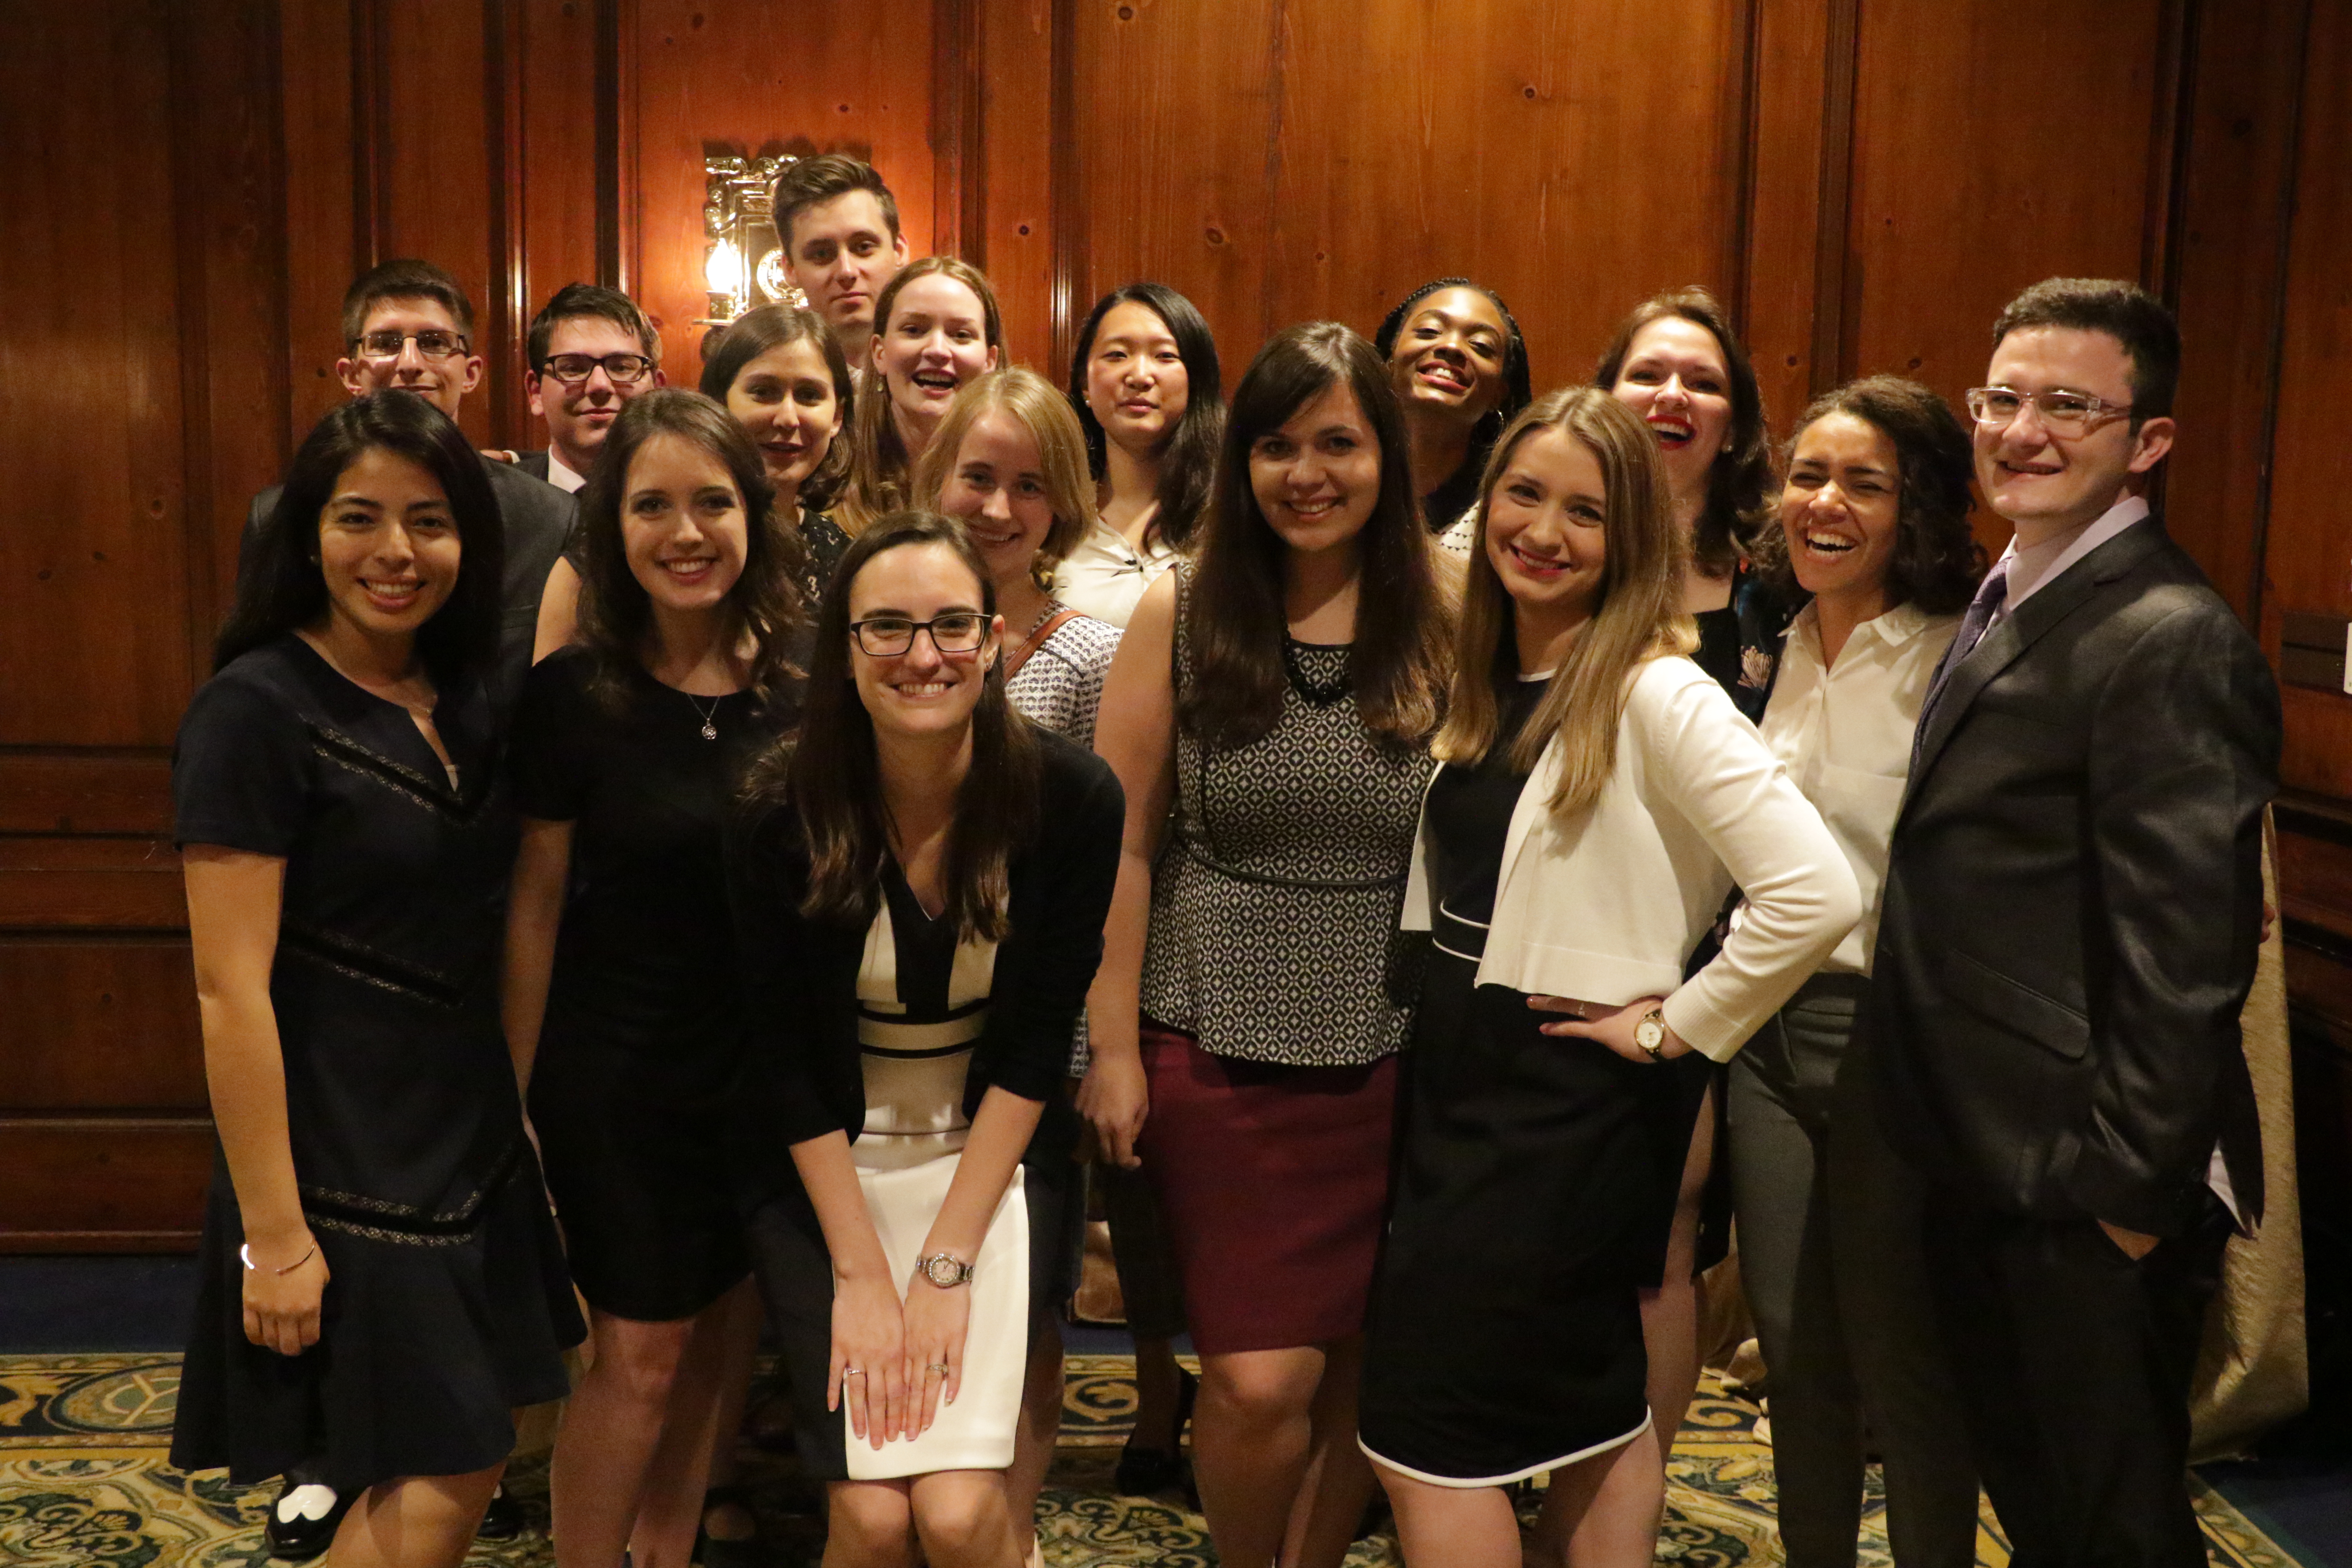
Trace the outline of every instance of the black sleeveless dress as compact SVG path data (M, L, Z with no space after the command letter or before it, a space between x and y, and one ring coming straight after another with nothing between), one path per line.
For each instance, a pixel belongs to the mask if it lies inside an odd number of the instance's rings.
M285 858L282 916L269 988L284 1060L289 1133L303 1212L329 1267L320 1343L292 1359L249 1343L242 1330L241 1218L224 1159L217 1158L200 1249L199 1297L180 1387L171 1463L185 1471L226 1466L244 1484L321 1458L323 1480L346 1495L394 1478L474 1472L506 1458L514 1443L510 1410L569 1392L559 1350L583 1335L522 1116L497 1007L505 893L517 844L493 712L478 687L443 693L434 721L458 773L454 784L406 710L361 689L291 634L235 660L196 693L183 721L173 763L175 839Z

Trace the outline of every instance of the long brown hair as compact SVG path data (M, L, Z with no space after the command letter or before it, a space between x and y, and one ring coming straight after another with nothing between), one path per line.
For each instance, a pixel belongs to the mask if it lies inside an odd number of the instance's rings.
M652 601L627 562L621 521L631 465L637 452L656 436L675 436L714 456L725 466L744 506L746 547L741 572L727 595L727 647L750 637L749 685L762 702L772 701L799 672L791 657L795 632L805 623L806 608L798 585L806 560L797 527L780 526L774 516L773 491L758 452L741 428L719 404L698 392L667 387L644 394L623 404L581 494L582 585L576 638L593 651L597 668L591 688L608 701L620 701L628 671L641 667L652 633Z
M1501 433L1483 478L1475 516L1475 538L1466 574L1449 709L1433 751L1442 761L1465 766L1480 761L1497 740L1496 676L1517 661L1509 643L1516 609L1486 552L1492 494L1522 441L1543 430L1560 430L1591 450L1601 470L1604 489L1604 561L1599 603L1591 620L1577 633L1543 700L1510 744L1513 768L1530 772L1555 736L1564 751L1563 767L1549 805L1563 816L1583 810L1597 797L1613 768L1617 731L1633 678L1643 662L1690 651L1697 646L1696 626L1681 607L1687 547L1674 523L1663 458L1645 423L1603 387L1585 386L1552 391L1527 408Z
M1184 614L1194 673L1178 703L1181 722L1210 744L1234 749L1263 738L1279 721L1288 684L1286 664L1285 542L1265 518L1251 486L1250 459L1254 446L1335 384L1348 386L1378 443L1381 479L1372 511L1354 542L1360 563L1355 633L1349 658L1349 677L1360 719L1375 734L1396 745L1418 745L1438 727L1454 615L1440 584L1411 486L1404 421L1385 366L1370 343L1341 322L1300 323L1277 334L1259 351L1235 390Z
M1003 411L1027 430L1035 446L1054 521L1031 563L1031 575L1042 587L1050 584L1055 567L1069 552L1090 525L1094 513L1083 435L1076 416L1063 395L1040 375L1024 368L1013 367L985 374L959 390L944 413L929 447L916 463L912 478L915 505L937 511L970 428L985 413Z
M883 515L909 508L909 455L893 416L887 380L878 367L868 364L871 380L856 410L850 478L838 521L853 535ZM1004 358L1001 311L986 275L957 257L937 254L911 262L892 278L877 297L872 342L878 344L886 336L898 297L906 286L923 277L944 274L969 288L981 304L986 346L997 352L1000 365Z
M1694 285L1659 294L1642 303L1625 318L1594 373L1594 385L1613 391L1638 331L1656 321L1671 318L1691 321L1711 333L1722 353L1731 384L1730 449L1716 457L1711 468L1706 502L1694 530L1692 550L1702 568L1716 577L1730 574L1739 556L1772 521L1772 454L1759 384L1745 350L1731 327L1728 312L1709 289Z
M871 921L880 897L880 873L890 845L890 827L871 718L858 695L850 667L850 598L857 576L873 559L889 550L937 543L951 552L976 580L984 613L995 615L995 594L983 563L959 523L935 513L908 510L878 519L851 542L829 584L820 609L808 690L797 735L782 742L752 768L746 793L753 810L793 809L797 815L811 864L801 913L813 920L860 928ZM960 938L1002 941L1009 931L1009 863L1036 837L1042 757L1034 729L1007 700L1000 658L990 663L973 714L971 763L959 790L944 854L945 911Z

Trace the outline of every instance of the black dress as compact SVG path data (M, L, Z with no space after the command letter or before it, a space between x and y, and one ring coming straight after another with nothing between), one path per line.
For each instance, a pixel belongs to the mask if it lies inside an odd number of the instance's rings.
M571 878L529 1100L576 1282L591 1305L625 1319L668 1321L695 1315L751 1271L722 1137L729 1086L740 1061L743 1026L719 846L726 812L746 762L791 726L797 697L766 707L750 691L698 699L658 682L632 661L619 672L616 701L591 690L598 657L579 646L552 654L528 676L511 746L517 809L526 817L574 823Z
M1688 1133L1672 1079L1591 1042L1545 1036L1523 993L1475 982L1512 815L1528 775L1511 767L1508 742L1545 692L1543 681L1514 682L1498 695L1500 738L1475 768L1444 767L1429 788L1425 818L1433 900L1432 949L1412 1047L1392 1211L1370 1305L1360 1424L1362 1447L1388 1467L1446 1486L1503 1485L1636 1437L1649 1421L1638 1289L1654 1279L1661 1238L1656 1172L1664 1151L1678 1155Z
M467 1473L500 1462L513 1447L512 1407L562 1396L569 1387L558 1351L583 1334L519 1104L497 1007L505 895L517 838L491 711L478 687L445 692L434 720L459 775L456 786L405 710L362 690L292 635L239 658L196 692L180 729L173 767L176 839L285 858L282 910L269 992L283 1055L289 1142L303 1212L330 1269L320 1343L292 1359L247 1342L241 1325L241 1219L224 1160L217 1159L201 1247L199 1295L179 1394L171 1463L183 1470L226 1467L245 1484L321 1458L324 1480L344 1495L397 1477Z

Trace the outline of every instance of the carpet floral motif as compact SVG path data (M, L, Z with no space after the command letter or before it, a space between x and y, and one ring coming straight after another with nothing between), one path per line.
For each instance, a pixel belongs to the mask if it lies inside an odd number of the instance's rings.
M179 1371L173 1356L96 1354L0 1357L0 1568L262 1568L270 1562L260 1529L272 1489L235 1487L217 1472L188 1477L165 1462ZM1062 1441L1040 1510L1040 1532L1050 1568L1121 1568L1127 1564L1212 1568L1215 1555L1201 1515L1175 1493L1143 1500L1115 1494L1109 1478L1133 1415L1134 1390L1126 1357L1071 1356ZM1773 1523L1772 1458L1753 1405L1725 1394L1710 1377L1675 1446L1667 1521L1657 1560L1686 1568L1755 1568L1782 1561ZM778 1568L812 1564L822 1540L817 1495L789 1455L747 1450L745 1470ZM545 1535L544 1457L517 1461L509 1483L535 1526L512 1543L478 1543L467 1568L541 1568L552 1561ZM2227 1568L2295 1568L2293 1561L2215 1493L2200 1491L2197 1504L2216 1563ZM1356 1545L1348 1568L1392 1568L1399 1561L1392 1531L1384 1528ZM1889 1565L1874 1479L1858 1565ZM1979 1560L1983 1568L2006 1568L2009 1551L1989 1519L1980 1529ZM1540 1500L1532 1491L1520 1500L1529 1516Z

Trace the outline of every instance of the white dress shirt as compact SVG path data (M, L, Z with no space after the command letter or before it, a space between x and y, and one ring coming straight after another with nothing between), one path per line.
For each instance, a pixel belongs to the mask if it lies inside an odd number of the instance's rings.
M1759 727L1764 740L1821 816L1855 876L1864 914L1821 967L1824 973L1870 973L1892 835L1907 780L1915 729L1933 673L1958 628L1958 616L1930 616L1912 605L1900 605L1854 627L1833 664L1824 662L1817 604L1808 604L1788 630L1776 685Z
M2002 610L1992 624L2015 612L2034 593L2097 548L2149 515L2150 508L2142 497L2126 495L2093 521L2077 530L2044 541L2030 548L2020 550L2013 537L2002 558L2009 565Z
M583 488L586 481L585 477L570 468L562 458L559 452L551 447L548 454L549 463L548 483L569 493L576 493Z

